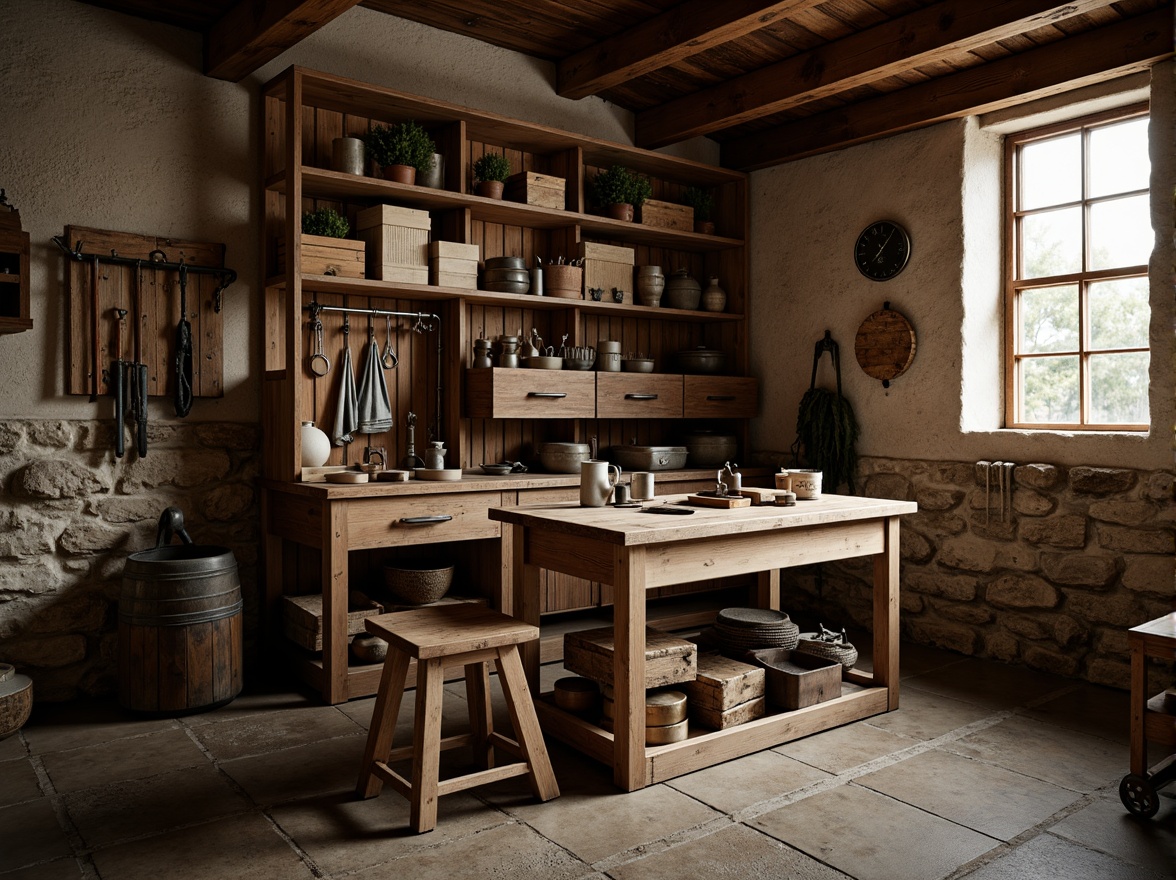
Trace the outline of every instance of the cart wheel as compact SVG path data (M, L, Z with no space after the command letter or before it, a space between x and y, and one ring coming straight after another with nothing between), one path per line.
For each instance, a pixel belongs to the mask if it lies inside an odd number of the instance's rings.
M1150 818L1158 812L1159 805L1157 793L1150 780L1142 776L1134 774L1128 774L1120 781L1119 792L1122 803L1130 813L1145 818Z

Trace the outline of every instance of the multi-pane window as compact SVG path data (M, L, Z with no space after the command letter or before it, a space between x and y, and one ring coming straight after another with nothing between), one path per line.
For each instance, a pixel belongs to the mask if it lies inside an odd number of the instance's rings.
M1005 140L1010 204L1005 218L1009 260L1006 302L1006 423L1008 427L1040 428L1144 430L1148 429L1149 291L1147 264L1154 244L1149 209L1148 115L1144 105L1010 136Z

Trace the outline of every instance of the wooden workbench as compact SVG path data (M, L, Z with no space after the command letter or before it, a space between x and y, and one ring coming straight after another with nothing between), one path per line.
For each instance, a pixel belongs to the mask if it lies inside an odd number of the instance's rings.
M513 614L538 626L540 569L548 569L599 581L614 586L614 734L557 708L542 694L536 702L544 729L612 767L617 786L629 791L826 729L898 708L899 516L918 510L914 502L827 495L792 507L698 508L689 516L655 515L632 509L582 508L576 502L491 508L489 517L511 526ZM778 713L721 731L696 731L681 743L645 747L645 591L700 578L757 573L759 606L780 608L779 568L868 555L874 556L874 619L873 674L851 670L846 679L857 686L839 698L792 712ZM538 690L539 647L534 643L524 647L524 662L533 692ZM681 501L685 496L658 497L656 504Z

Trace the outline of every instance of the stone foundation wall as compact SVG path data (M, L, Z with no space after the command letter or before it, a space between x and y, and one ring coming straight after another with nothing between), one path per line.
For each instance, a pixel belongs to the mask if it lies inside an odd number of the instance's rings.
M1040 670L1122 688L1130 687L1126 629L1174 610L1175 511L1172 472L1030 464L1015 466L1012 489L1001 499L994 468L987 488L984 470L973 463L869 459L861 460L858 492L868 496L917 501L919 512L901 519L901 628L905 639L966 654L1022 664ZM868 558L783 571L785 606L819 614L829 624L870 626L872 615L872 565Z
M258 614L259 496L256 485L259 468L259 429L257 425L226 423L157 424L150 426L148 454L140 461L131 442L123 459L114 458L111 422L15 421L0 426L0 658L33 678L36 700L51 701L114 693L117 686L117 606L126 555L154 546L160 513L170 505L183 510L187 531L196 543L227 546L237 558L243 592L247 658L255 646Z

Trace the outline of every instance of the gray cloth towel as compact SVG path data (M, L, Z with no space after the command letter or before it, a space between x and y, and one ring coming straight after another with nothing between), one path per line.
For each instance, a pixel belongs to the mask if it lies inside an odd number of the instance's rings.
M352 442L354 433L359 425L358 406L353 367L349 346L346 346L339 369L340 377L340 391L332 438L334 445L339 446Z
M361 376L358 398L358 427L360 432L371 434L385 433L393 427L393 420L388 392L377 344L372 337L367 348L367 361Z

